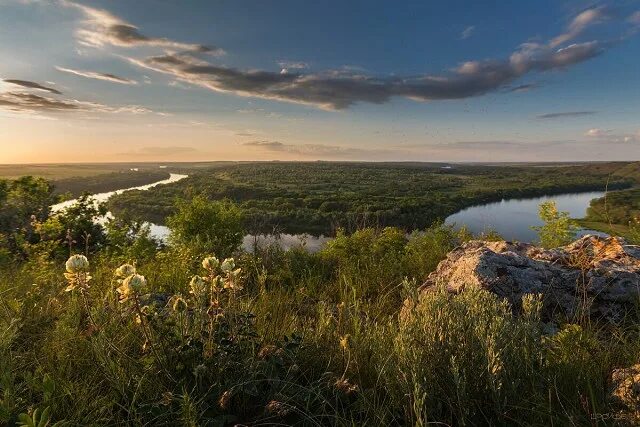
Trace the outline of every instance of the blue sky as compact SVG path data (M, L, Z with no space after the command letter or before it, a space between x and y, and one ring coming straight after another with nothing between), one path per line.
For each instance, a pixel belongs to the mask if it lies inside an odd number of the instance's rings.
M332 1L314 2L114 0L106 1L36 0L0 0L0 163L80 161L290 160L535 161L566 160L628 160L640 157L640 1L595 2L575 1L497 2L447 1Z

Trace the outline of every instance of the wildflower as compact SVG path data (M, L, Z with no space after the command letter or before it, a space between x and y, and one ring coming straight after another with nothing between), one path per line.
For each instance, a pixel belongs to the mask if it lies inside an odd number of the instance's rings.
M85 272L89 269L89 262L87 258L83 255L73 255L66 261L65 265L67 272L73 274Z
M338 379L334 384L335 388L343 393L348 396L353 394L359 391L359 389L358 385L352 384L346 379Z
M347 351L349 348L351 340L351 338L350 334L347 334L341 337L339 342L340 346L343 350L343 351Z
M274 345L269 344L261 348L258 354L258 358L262 360L264 360L268 359L272 357L280 357L284 355L284 350Z
M138 293L148 284L144 276L138 274L134 274L127 277L123 282L127 286L134 292Z
M209 271L213 271L218 268L219 264L220 266L220 261L214 256L207 256L202 262L202 267Z
M194 295L195 297L199 297L206 294L207 290L207 286L206 283L202 277L196 275L192 277L189 285L190 287L190 294Z
M180 296L176 295L172 297L171 302L172 307L173 311L180 312L187 310L188 306L186 301Z
M69 284L65 290L68 292L77 289L84 289L89 287L88 283L91 279L91 276L87 274L89 266L89 262L84 255L73 255L66 261L65 265L66 271L64 275Z
M265 410L269 413L275 415L279 417L285 417L292 412L294 407L285 403L274 400L272 400L265 406Z
M164 406L169 406L171 403L173 399L173 395L172 392L168 391L162 394L162 400L159 402Z
M194 369L194 376L197 378L202 378L207 372L207 367L203 364L198 364Z
M129 264L123 264L115 270L115 275L120 278L125 278L130 276L134 274L136 274L136 269L133 265Z
M218 403L219 403L220 408L224 410L228 409L230 401L231 401L232 395L231 391L227 390L221 396Z
M117 288L117 291L120 295L121 302L125 302L131 297L137 294L145 287L147 283L145 277L138 274L134 274L124 279L121 286Z
M222 262L221 266L221 270L227 274L233 271L235 267L235 262L233 258L227 258Z

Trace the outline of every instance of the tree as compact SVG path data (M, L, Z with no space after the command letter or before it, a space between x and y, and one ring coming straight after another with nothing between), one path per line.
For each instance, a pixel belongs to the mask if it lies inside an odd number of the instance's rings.
M541 226L533 227L538 233L541 245L546 248L552 248L562 246L568 244L574 239L577 229L570 219L568 212L562 211L558 211L555 201L548 201L540 204L539 209L539 218L545 223Z
M5 255L9 253L17 254L21 252L22 244L33 242L38 238L34 234L32 224L37 221L44 221L49 216L49 207L54 201L52 185L46 179L26 176L13 181L0 181L0 242L1 250Z
M242 241L244 235L243 220L243 212L236 204L229 200L215 201L210 201L203 196L197 196L189 201L180 201L177 205L177 212L168 218L167 223L171 231L171 239L173 243L185 246L201 254L207 253L214 254L219 257L228 257L238 248Z

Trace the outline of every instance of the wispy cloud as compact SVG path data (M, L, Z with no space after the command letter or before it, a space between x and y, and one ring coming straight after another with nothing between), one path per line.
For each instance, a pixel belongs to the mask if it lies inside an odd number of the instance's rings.
M591 128L585 132L585 136L591 139L597 140L602 142L617 143L627 143L640 142L640 129L634 133L620 133L613 130L607 130L599 128Z
M19 86L25 87L26 88L39 90L48 92L53 94L62 95L62 93L56 89L50 87L44 86L38 83L31 81L15 79L5 79L4 82Z
M101 80L116 83L130 85L135 85L139 83L137 81L125 78L109 73L102 73L82 70L78 70L56 66L55 68L59 71L83 77L93 79Z
M536 116L537 119L544 120L551 119L570 118L588 116L590 116L598 113L595 111L569 111L567 112L558 112L542 114Z
M149 146L145 147L142 147L138 149L125 152L119 153L120 156L149 157L171 157L197 153L200 151L194 147L188 146Z
M57 99L32 93L24 92L9 91L0 93L0 109L7 110L16 113L23 113L35 115L43 114L75 112L90 113L117 113L140 114L151 113L152 111L144 107L135 105L115 106L109 106L102 104L71 99Z
M476 27L474 26L468 26L462 31L460 35L460 39L464 40L469 38L470 37L471 37L474 32Z
M242 143L243 146L273 153L284 153L307 158L315 158L313 159L324 158L328 159L337 158L343 159L350 158L370 158L389 153L389 150L366 150L350 147L345 147L333 145L317 144L292 144L269 140L259 140Z
M505 92L516 93L520 93L527 92L529 91L540 87L540 83L529 83L527 84L523 84L515 86L505 88Z
M141 33L137 27L103 9L91 7L68 0L60 0L59 3L64 6L74 8L82 12L85 18L80 29L76 33L81 44L86 46L97 47L108 45L123 47L150 46L186 50L214 54L224 54L223 50L216 47L180 42L166 38L148 36Z
M612 46L613 42L590 41L559 47L563 43L575 38L588 27L604 21L605 11L599 7L581 13L569 25L564 33L546 43L529 42L522 45L505 60L468 61L453 69L438 75L429 75L401 77L397 76L380 77L340 70L333 70L307 74L288 70L284 73L258 70L245 70L217 65L194 58L190 55L168 52L142 59L130 57L132 63L141 67L170 75L179 80L214 91L233 93L240 96L255 97L311 105L330 110L341 110L360 102L379 104L388 102L392 97L402 97L422 101L461 99L478 96L501 89L527 74L566 69L600 55Z
M584 32L588 28L596 24L604 22L612 17L611 13L608 7L604 6L597 7L588 9L575 16L568 26L565 32L557 36L551 40L550 45L552 47L556 47L576 38Z

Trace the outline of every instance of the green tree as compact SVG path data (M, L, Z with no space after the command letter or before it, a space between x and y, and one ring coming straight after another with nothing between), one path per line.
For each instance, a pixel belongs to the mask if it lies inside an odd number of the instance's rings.
M222 257L230 256L240 245L244 236L243 219L243 212L236 204L229 200L215 201L210 201L203 196L197 196L189 201L180 201L177 205L177 212L166 220L171 232L171 239L173 243L185 246L199 254L210 253Z
M538 233L541 245L546 248L553 248L568 244L574 239L577 229L574 223L572 222L568 212L562 211L558 211L555 201L548 201L540 204L539 209L539 216L543 222L542 226L533 227Z
M45 220L49 214L49 207L54 201L52 185L46 179L26 176L12 181L0 181L0 243L3 247L0 252L5 253L19 254L24 243L34 242L37 238L34 233L32 223Z

